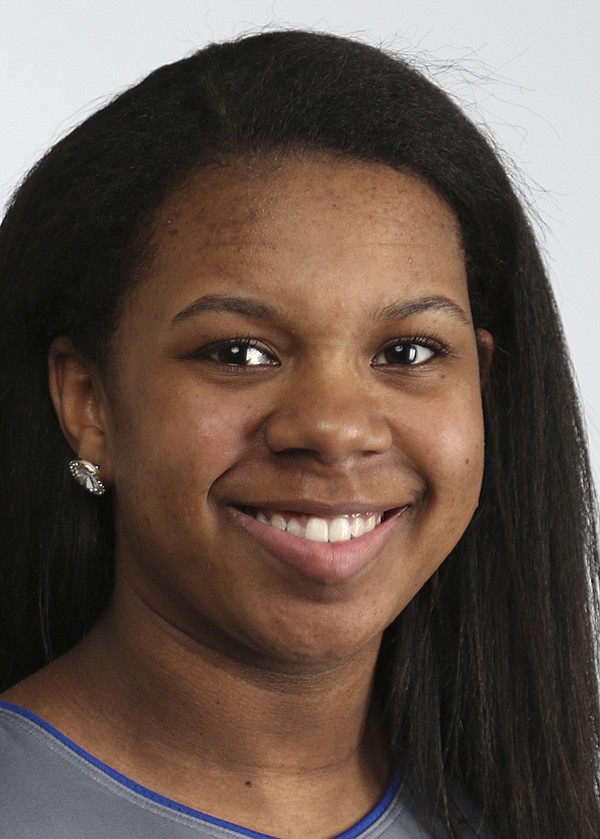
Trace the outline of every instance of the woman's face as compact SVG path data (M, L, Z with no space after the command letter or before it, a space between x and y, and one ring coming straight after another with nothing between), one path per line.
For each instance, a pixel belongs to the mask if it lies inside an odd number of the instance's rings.
M315 158L251 164L244 162L204 170L161 210L155 231L155 262L126 300L103 387L106 439L102 467L112 478L116 512L118 585L125 583L155 611L184 632L231 654L295 663L339 659L377 644L382 633L456 545L476 509L482 476L483 437L477 340L471 319L463 256L453 213L422 181L380 165Z

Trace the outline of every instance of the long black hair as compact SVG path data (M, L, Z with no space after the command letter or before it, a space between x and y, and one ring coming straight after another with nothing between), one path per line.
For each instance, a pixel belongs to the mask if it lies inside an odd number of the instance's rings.
M420 175L449 203L461 226L474 323L493 333L497 348L484 393L486 464L480 507L456 549L385 633L377 671L377 698L393 747L402 753L405 776L424 812L438 819L445 835L459 835L456 790L464 791L499 838L526 839L573 836L583 839L600 836L598 785L599 719L594 633L597 627L598 563L594 499L578 401L557 310L531 228L508 177L489 143L443 92L400 59L360 43L328 35L289 31L267 33L205 48L190 57L161 68L111 102L56 145L31 172L14 197L0 230L0 570L0 675L5 688L72 647L94 623L109 599L113 579L114 543L111 498L88 497L72 484L65 465L72 455L60 431L48 396L46 361L50 341L68 334L81 354L100 365L106 361L122 298L148 260L153 217L167 196L203 165L249 155L324 153L383 164Z

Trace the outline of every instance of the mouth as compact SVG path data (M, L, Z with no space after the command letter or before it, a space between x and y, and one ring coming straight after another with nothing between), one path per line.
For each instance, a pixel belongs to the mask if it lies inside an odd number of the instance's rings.
M233 520L257 543L279 562L308 579L321 583L338 583L352 578L375 561L400 522L413 506L409 503L392 509L374 509L362 504L362 510L352 509L352 505L332 507L320 504L290 504L284 502L281 509L261 506L228 506Z
M242 507L241 512L253 518L262 524L311 542L326 543L346 542L361 537L377 528L388 514L395 511L381 512L351 512L330 516L319 516L286 511L262 508Z

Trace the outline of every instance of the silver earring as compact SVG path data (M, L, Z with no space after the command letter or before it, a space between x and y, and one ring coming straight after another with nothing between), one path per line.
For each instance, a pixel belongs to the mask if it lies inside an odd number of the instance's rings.
M75 459L69 462L69 470L74 479L85 489L89 492L95 495L102 495L106 492L106 487L99 477L99 467L96 465L84 459Z

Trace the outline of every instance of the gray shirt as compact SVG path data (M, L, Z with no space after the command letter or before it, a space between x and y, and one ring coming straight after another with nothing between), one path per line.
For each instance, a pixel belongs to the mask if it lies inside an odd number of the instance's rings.
M0 700L0 839L174 839L273 839L262 834L202 813L159 795L129 779L92 756L35 714ZM432 835L419 825L407 804L399 778L395 777L378 805L357 824L339 835L335 839L432 839Z

